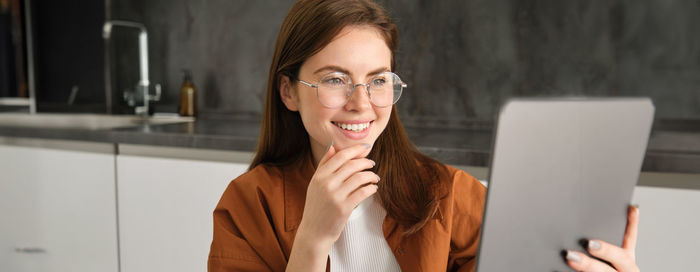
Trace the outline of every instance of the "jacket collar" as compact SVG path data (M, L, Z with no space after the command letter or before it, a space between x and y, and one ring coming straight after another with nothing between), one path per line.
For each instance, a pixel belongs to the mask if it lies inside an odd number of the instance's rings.
M289 232L297 229L302 218L306 197L307 188L315 171L312 161L310 152L302 161L285 166L282 172L283 179L284 195L285 231Z

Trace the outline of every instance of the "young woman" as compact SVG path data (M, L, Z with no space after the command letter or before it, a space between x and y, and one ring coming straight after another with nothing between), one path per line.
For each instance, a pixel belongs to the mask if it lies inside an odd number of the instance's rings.
M266 104L257 153L248 172L235 179L226 190L214 212L214 236L208 263L210 271L452 271L473 271L486 189L470 174L442 164L418 152L407 138L394 107L406 86L394 72L398 30L380 6L368 0L329 1L317 0L300 0L292 7L283 23L277 40L268 80ZM637 271L634 258L637 220L636 208L631 207L628 228L622 248L597 240L590 240L588 253L612 264L614 268L582 253L569 251L566 258L572 269L589 271Z

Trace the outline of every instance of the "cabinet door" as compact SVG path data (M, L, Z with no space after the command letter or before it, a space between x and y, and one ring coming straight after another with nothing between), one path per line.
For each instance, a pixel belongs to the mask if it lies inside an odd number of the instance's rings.
M231 180L246 171L248 164L242 164L124 155L117 155L119 213L121 272L150 271L207 271L206 264L212 236L212 213L224 190Z
M698 211L700 207L700 190L637 186L634 193L633 202L640 205L640 219L636 252L636 260L641 271L697 271L697 260L700 255L698 248L700 244L700 219Z
M19 146L0 145L0 218L0 271L118 271L117 237L114 154L83 152Z

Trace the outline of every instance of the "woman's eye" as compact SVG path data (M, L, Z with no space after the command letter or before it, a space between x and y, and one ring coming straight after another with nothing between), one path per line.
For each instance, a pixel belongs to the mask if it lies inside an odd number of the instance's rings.
M335 85L343 85L345 84L343 79L341 78L335 77L333 78L329 78L324 80L323 82L324 84Z
M377 78L373 79L371 84L376 86L380 86L386 83L386 80L383 78Z

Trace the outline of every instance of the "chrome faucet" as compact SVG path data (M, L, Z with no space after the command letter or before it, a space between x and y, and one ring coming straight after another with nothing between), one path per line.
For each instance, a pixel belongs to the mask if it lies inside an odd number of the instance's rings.
M155 84L155 95L149 94L150 86L148 64L148 57L147 30L143 24L136 22L116 20L112 20L110 21L106 21L103 26L103 38L107 41L110 37L113 26L117 26L130 27L139 29L139 34L138 38L139 46L139 59L140 79L136 86L136 90L133 92L124 92L124 99L129 105L135 107L135 114L143 116L147 116L149 112L149 101L159 101L161 94L161 84Z

